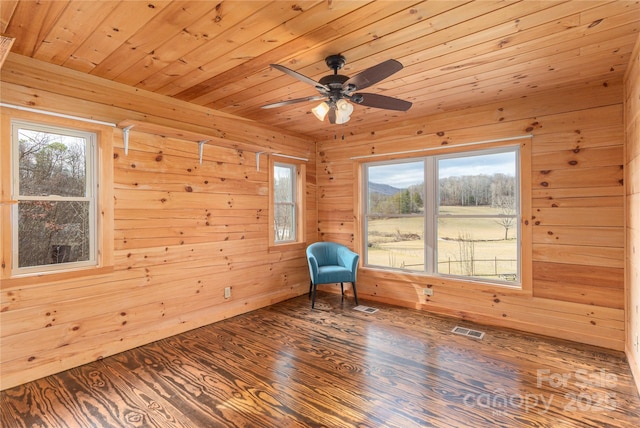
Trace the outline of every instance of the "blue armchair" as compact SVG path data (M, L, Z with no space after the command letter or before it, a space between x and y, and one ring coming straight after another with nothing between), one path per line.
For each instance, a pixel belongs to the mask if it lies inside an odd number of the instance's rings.
M356 278L359 255L343 245L331 242L317 242L308 246L306 250L310 274L310 286L309 295L312 296L312 308L314 308L317 288L318 284L327 284L340 283L343 297L344 295L344 282L351 282L354 294L356 306L358 303L356 285Z

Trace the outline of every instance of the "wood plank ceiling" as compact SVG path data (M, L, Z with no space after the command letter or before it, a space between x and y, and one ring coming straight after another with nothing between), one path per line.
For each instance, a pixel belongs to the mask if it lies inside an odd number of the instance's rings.
M297 1L61 1L1 0L0 32L15 38L12 52L275 126L321 140L340 134L371 132L404 121L461 108L527 96L535 92L560 87L620 81L628 65L640 25L640 2L627 0L611 1L343 1L337 0ZM390 58L400 61L405 68L366 91L408 100L414 104L407 113L357 106L348 124L332 125L315 118L309 111L320 101L302 103L266 110L262 105L288 99L319 95L315 88L269 66L275 62L316 80L330 73L323 58L341 52L348 61L339 74L351 76Z

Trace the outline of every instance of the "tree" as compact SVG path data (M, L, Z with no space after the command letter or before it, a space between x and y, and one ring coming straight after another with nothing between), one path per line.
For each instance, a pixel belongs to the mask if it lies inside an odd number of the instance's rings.
M515 179L516 178L502 174L495 174L491 186L491 196L492 206L499 209L499 211L502 216L495 222L502 226L505 230L504 240L508 240L508 231L515 226L516 216Z
M422 193L425 185L421 185L420 188L411 193L411 212L414 213L418 213L424 210L424 202L422 199Z
M411 197L410 193L408 189L406 189L398 193L399 197L399 210L400 214L409 214L411 211Z
M516 220L515 213L516 213L515 206L515 200L514 196L506 195L499 198L496 202L502 216L495 222L504 227L505 231L504 240L508 240L508 232L514 225Z
M419 213L423 210L424 206L422 194L424 190L423 184L419 184L396 192L391 195L370 191L369 194L369 213L376 215L385 215L414 214Z
M459 255L461 270L463 275L469 276L473 276L474 274L475 246L475 242L469 232L460 232L457 239L458 243Z

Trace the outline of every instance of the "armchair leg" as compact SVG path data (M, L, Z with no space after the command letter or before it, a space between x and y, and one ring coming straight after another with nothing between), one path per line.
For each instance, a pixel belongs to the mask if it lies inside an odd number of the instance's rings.
M356 282L354 281L353 280L352 284L355 300L356 305L358 305L358 300L356 288Z
M313 285L312 302L312 309L314 309L315 301L316 298L317 284L315 284Z
M313 285L313 282L314 281L310 280L310 285L309 290L308 297L311 298L312 289Z
M344 287L343 282L340 283L341 287L341 291L343 297L344 295Z

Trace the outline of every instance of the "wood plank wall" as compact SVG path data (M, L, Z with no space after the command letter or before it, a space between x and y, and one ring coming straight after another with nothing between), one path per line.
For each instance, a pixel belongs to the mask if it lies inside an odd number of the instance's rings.
M639 391L640 389L640 35L639 37L629 67L625 76L625 124L626 128L625 172L626 194L626 268L627 334L626 353Z
M531 194L523 200L523 290L517 290L468 282L401 274L367 268L359 271L358 292L362 298L384 301L473 320L621 350L625 344L624 283L623 86L622 82L592 82L592 84L432 116L416 121L390 120L390 128L318 142L318 174L319 228L321 239L339 241L362 251L361 233L358 218L358 187L354 186L360 165L353 157L445 146L451 148L464 143L529 134L533 134L530 159L523 158L523 176L524 194ZM435 292L432 297L422 295L421 288L431 286Z
M133 131L129 156L124 156L120 131L114 131L115 261L112 273L32 283L3 279L0 319L2 326L2 389L307 291L307 273L302 251L269 251L266 230L255 230L266 219L266 171L256 171L254 152L263 149L311 158L307 166L307 241L316 240L316 223L320 239L338 241L359 249L361 236L357 219L357 165L353 156L435 146L532 133L529 222L530 246L524 250L531 277L523 292L469 283L360 269L359 293L364 297L621 350L625 348L623 274L624 227L623 144L623 82L604 82L430 117L413 123L400 121L388 129L318 143L316 160L312 142L249 122L161 97L10 54L2 69L2 102L10 103L117 122L124 119L148 121L189 131L216 134L216 144L206 145L203 166L198 164L196 143ZM436 293L427 299L417 291L429 283ZM234 286L232 301L222 299L222 287ZM560 243L548 240L549 231L560 237ZM55 314L56 329L49 327Z
M308 271L303 245L275 248L268 246L268 156L261 154L259 171L255 153L262 150L307 158L306 217L307 242L316 241L317 208L315 178L315 144L306 139L174 100L11 54L2 68L2 102L112 122L131 119L212 135L214 140L204 146L203 163L199 163L197 142L131 130L128 155L124 155L122 131L113 130L112 194L114 199L113 264L92 274L56 274L49 277L9 278L6 264L3 268L0 311L3 389L203 325L308 292ZM2 108L3 123L8 123L8 115L53 121L58 119ZM2 148L4 154L10 141L3 129ZM223 288L232 287L231 299L224 299ZM8 239L3 238L5 255ZM4 220L9 207L3 207Z

